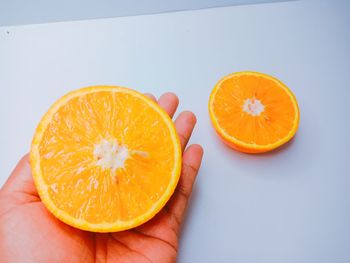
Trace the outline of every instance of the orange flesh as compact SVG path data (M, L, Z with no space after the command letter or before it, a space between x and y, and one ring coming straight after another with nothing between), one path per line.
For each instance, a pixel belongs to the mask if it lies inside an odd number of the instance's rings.
M178 140L174 142L169 124L163 121L156 110L148 105L150 101L126 93L101 91L86 94L72 98L55 112L42 135L38 148L40 161L41 174L44 182L47 186L49 198L56 207L72 217L86 221L91 224L110 223L121 221L129 221L141 216L151 209L162 197L175 176L179 176L179 161L174 156L179 150ZM130 156L124 161L124 166L116 169L104 168L97 164L99 158L94 153L95 147L103 141L113 141L127 148Z
M236 148L247 148L242 151L255 152L254 147L271 145L265 148L270 151L275 145L289 137L294 135L299 117L298 108L294 97L288 89L284 88L282 83L268 76L258 73L247 72L247 74L243 73L237 73L227 77L214 89L209 105L212 115L218 127L215 127L221 137L223 132L232 137L233 141L226 140L226 142ZM264 108L257 116L248 113L243 110L246 99L250 99L253 102L258 102L262 104ZM243 145L239 145L240 141ZM260 150L265 151L265 149Z

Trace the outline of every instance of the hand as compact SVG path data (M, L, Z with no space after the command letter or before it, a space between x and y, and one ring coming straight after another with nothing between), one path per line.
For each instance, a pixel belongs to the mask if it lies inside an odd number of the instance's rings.
M65 224L54 217L45 207L39 197L34 184L28 159L28 155L24 156L0 191L0 262L112 262L175 262L177 257L180 228L183 221L185 211L201 161L203 153L201 146L197 145L191 145L184 150L193 130L196 120L194 114L190 112L182 112L174 122L180 139L183 151L183 164L181 177L174 194L164 208L152 219L139 227L126 231L114 233L94 233L80 230ZM178 105L178 99L173 93L166 93L159 98L158 103L172 118ZM149 98L156 100L151 94L146 94Z

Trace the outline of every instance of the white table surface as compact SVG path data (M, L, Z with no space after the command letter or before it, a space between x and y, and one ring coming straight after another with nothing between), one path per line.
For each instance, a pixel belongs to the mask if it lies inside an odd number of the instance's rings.
M191 109L198 115L198 124L192 139L192 143L201 143L205 150L203 165L196 184L181 241L179 262L247 262L251 263L296 262L350 262L350 175L348 167L350 159L349 121L350 77L350 3L345 1L298 1L282 3L241 6L144 16L0 28L0 146L0 179L2 184L21 155L27 152L36 125L43 114L54 101L70 90L96 84L116 84L159 95L166 91L175 91L181 99L180 109ZM225 74L242 70L261 71L278 77L293 90L300 104L301 118L299 131L295 139L281 150L262 155L249 155L236 152L223 145L212 130L207 111L208 96L215 83Z

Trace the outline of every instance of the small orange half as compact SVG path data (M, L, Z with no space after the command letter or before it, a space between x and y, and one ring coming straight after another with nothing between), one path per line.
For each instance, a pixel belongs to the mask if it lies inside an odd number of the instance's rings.
M44 116L36 129L31 148L30 157L34 180L42 201L48 209L58 218L69 225L85 230L97 232L115 232L135 227L151 219L165 204L173 193L178 182L181 170L181 147L174 124L165 111L149 98L131 89L109 86L95 86L71 92L55 102Z
M288 142L295 134L298 128L299 120L299 110L296 98L289 88L279 80L271 76L261 73L246 71L231 74L225 77L218 82L211 93L209 101L209 112L211 120L216 131L222 140L231 147L237 150L248 153L260 153L270 151Z

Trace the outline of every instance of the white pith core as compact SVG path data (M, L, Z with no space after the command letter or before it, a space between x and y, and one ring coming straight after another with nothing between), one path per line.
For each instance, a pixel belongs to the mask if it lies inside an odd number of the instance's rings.
M127 159L129 158L130 154L129 150L123 145L119 145L117 141L115 140L109 140L103 139L100 143L95 145L94 148L94 156L96 159L96 165L100 166L104 169L110 169L114 171L119 168L124 168L124 164Z
M243 106L243 111L253 116L259 116L263 111L264 113L265 107L260 100L254 98L252 99L249 98L245 100Z

